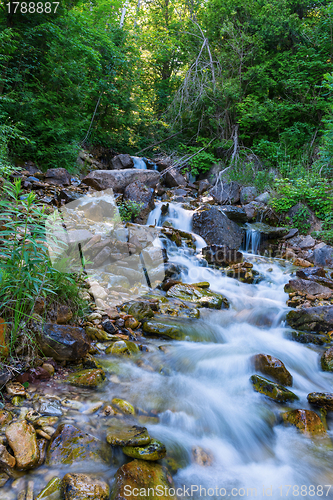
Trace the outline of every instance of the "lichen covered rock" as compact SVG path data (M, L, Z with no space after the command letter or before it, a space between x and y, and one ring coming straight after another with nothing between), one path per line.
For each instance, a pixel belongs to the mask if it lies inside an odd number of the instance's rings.
M150 461L154 461L159 460L165 457L166 453L166 448L163 443L155 439L151 439L150 443L145 446L127 446L123 447L124 454L132 458L145 460Z
M274 379L279 383L285 386L292 386L292 376L286 368L282 361L272 356L263 354L258 354L252 357L252 361L254 365L255 369L261 372L266 375L270 376Z
M287 389L283 386L279 384L274 383L268 380L263 377L257 375L253 375L250 379L253 386L254 390L268 397L273 400L281 403L298 399L298 397L292 392Z

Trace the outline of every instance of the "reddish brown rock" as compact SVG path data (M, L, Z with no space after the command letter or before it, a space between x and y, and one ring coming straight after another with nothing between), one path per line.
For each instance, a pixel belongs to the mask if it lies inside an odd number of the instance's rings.
M252 359L255 369L271 377L279 383L285 386L292 386L292 376L286 368L282 361L272 356L263 354L258 354L254 356L253 355Z
M37 443L36 433L34 427L25 420L12 423L6 428L6 435L9 445L13 451L16 459L16 466L20 469L29 469L33 468L37 465L39 458L39 451Z
M289 424L297 427L301 432L310 437L319 435L326 436L327 434L324 426L319 416L314 412L310 410L296 409L282 414L283 421L287 424Z

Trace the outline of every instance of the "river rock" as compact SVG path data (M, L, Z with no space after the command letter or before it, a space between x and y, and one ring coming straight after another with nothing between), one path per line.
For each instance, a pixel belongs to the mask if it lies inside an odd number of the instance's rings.
M265 395L271 399L275 401L283 403L283 402L292 401L298 399L296 395L287 389L283 386L279 384L274 383L268 380L263 377L257 375L253 375L250 379L253 386L254 390Z
M117 330L113 323L108 319L102 322L102 326L106 333L113 335L118 332L117 331Z
M239 251L235 249L230 249L226 246L210 245L202 249L202 254L209 264L213 264L221 266L224 265L231 265L237 263L243 262L243 254Z
M299 278L312 280L317 277L321 277L325 278L326 274L326 271L321 267L312 267L310 268L306 268L298 269L296 272L296 276Z
M139 181L150 187L155 187L159 181L160 177L160 173L156 171L133 169L127 169L123 170L96 170L88 174L82 181L82 183L87 185L98 191L107 190L105 189L111 188L116 192L123 192L128 185L136 181Z
M0 488L2 488L7 482L10 478L11 477L4 472L0 472Z
M60 498L61 490L61 479L57 477L55 477L50 480L46 486L37 496L35 500L57 500L57 497Z
M290 338L289 339L297 342L306 344L308 343L312 343L316 345L324 345L328 343L328 338L324 335L306 333L304 332L293 331L287 333L286 338Z
M306 250L315 246L316 242L316 241L311 235L307 235L298 245L298 247L303 250Z
M332 247L328 245L324 245L323 247L317 248L314 249L312 258L311 259L315 266L328 267L333 267L333 247Z
M183 340L186 338L186 334L181 327L181 325L179 325L174 321L162 318L161 319L147 320L144 322L142 328L144 333L152 335L160 335L168 337L175 340Z
M333 292L330 288L321 285L313 281L302 279L292 279L285 285L284 290L285 292L290 293L295 291L315 296L324 294L328 298L332 296Z
M90 342L83 328L66 325L60 325L47 323L36 337L36 341L39 347L45 356L52 357L58 361L74 361L84 357L88 352L90 348Z
M122 399L118 398L113 398L111 403L114 408L124 414L129 415L135 415L136 413L134 407L128 402Z
M71 176L67 171L65 168L53 168L48 170L47 170L45 174L45 180L47 183L62 186L69 186L71 183Z
M48 448L46 456L46 465L50 466L54 466L62 464L72 464L80 462L92 461L97 462L109 463L112 456L112 449L100 440L91 435L84 432L72 425L68 424L60 424L53 435Z
M73 315L73 314L70 308L66 305L59 305L57 309L57 323L62 325L65 324L66 324L72 319Z
M73 385L81 387L98 387L104 382L105 378L105 372L100 369L86 369L81 371L70 374L67 378L67 382Z
M237 204L240 200L240 187L238 183L234 181L230 181L232 182L226 184L219 181L210 191L211 195L216 202L222 205L227 204Z
M154 188L148 187L143 183L139 181L136 181L126 186L123 196L123 202L128 200L133 201L141 205L140 208L140 213L135 218L134 222L141 224L146 224L150 211L155 208L154 197Z
M255 198L255 201L266 204L266 206L269 202L271 198L271 197L270 193L266 191Z
M327 371L333 371L333 347L331 347L328 349L322 354L321 359L321 366L322 370Z
M299 330L303 330L311 332L322 332L326 333L333 330L333 306L323 306L319 307L311 307L293 310L290 311L287 315L287 321L291 327Z
M224 214L231 220L238 223L244 223L248 222L248 218L244 209L243 208L229 205L227 205L219 207L219 210Z
M272 356L263 354L258 354L252 357L252 361L256 370L261 371L263 374L271 376L273 378L279 383L285 386L292 386L292 376L286 368L282 361Z
M124 169L133 168L134 164L134 162L132 158L129 154L120 154L116 156L111 160L111 168L114 170L119 170Z
M133 316L135 318L139 321L141 321L146 318L150 318L154 316L154 313L151 308L148 302L140 301L132 303L127 311L129 315Z
M5 468L7 467L12 468L15 466L16 462L16 461L15 457L11 455L3 444L0 444L0 466L4 467Z
M0 428L2 428L13 420L13 416L11 412L8 411L3 409L4 410L0 410Z
M139 353L140 351L138 346L134 342L119 340L114 343L109 347L107 348L105 352L106 354L119 355L132 356Z
M155 500L158 498L162 500L177 500L176 494L170 494L175 492L172 477L166 468L156 463L140 460L134 460L122 466L116 473L116 481L112 496L113 500L122 500L125 498L128 500L137 500L140 490L147 492L144 496L145 500ZM151 494L152 491L157 491L158 494Z
M163 179L166 186L171 188L181 186L185 186L186 184L186 180L182 174L175 168L171 168L167 170L166 170L165 174L162 174L162 179Z
M166 448L163 443L155 439L151 439L150 443L145 446L127 446L123 447L124 454L132 458L145 460L150 461L154 461L162 459L166 454Z
M114 420L112 425L108 427L107 434L106 438L108 443L113 446L142 446L146 445L150 443L151 439L146 428L135 425L130 425L118 420Z
M25 420L21 420L21 421L10 423L6 429L6 437L10 446L14 453L17 468L22 469L29 469L33 468L37 465L39 458L39 450L37 444L37 439L35 430L33 426Z
M287 424L295 426L304 434L310 436L310 437L320 435L326 436L327 434L324 426L319 416L314 412L310 410L298 409L289 411L282 414L283 421Z
M63 478L61 485L61 489L64 500L105 500L109 499L110 490L108 484L102 480L90 475L78 473L68 473Z
M240 191L240 203L243 205L247 204L254 200L257 196L257 190L255 186L249 186L245 187L242 187ZM260 201L262 200L258 200L256 201Z
M198 307L206 307L216 309L229 308L229 303L227 299L221 294L209 290L205 287L202 287L194 285L184 284L177 284L173 285L167 292L165 296L178 299L195 304Z
M204 180L200 180L198 184L198 194L201 195L205 192L209 190L212 186L208 179L202 179Z
M234 222L229 219L215 207L205 208L207 207L202 207L196 211L193 216L192 223L193 231L201 236L206 241L207 245L225 245L229 248L239 250L243 239L243 230Z
M333 393L326 393L312 392L314 393L309 393L307 397L309 403L315 406L317 406L325 409L329 411L333 411Z

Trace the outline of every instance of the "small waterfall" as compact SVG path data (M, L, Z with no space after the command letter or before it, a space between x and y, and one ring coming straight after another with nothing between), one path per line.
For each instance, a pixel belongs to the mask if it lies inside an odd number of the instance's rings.
M139 169L147 169L147 167L146 163L143 158L137 157L136 156L132 156L132 157L134 164L134 168Z
M245 247L244 249L246 253L258 254L260 248L261 240L261 233L258 229L254 228L249 224L247 228L246 227Z
M153 211L149 215L147 225L153 225L162 226L164 222L170 222L174 228L188 232L191 232L192 228L192 221L193 211L182 208L181 204L173 203L159 203Z

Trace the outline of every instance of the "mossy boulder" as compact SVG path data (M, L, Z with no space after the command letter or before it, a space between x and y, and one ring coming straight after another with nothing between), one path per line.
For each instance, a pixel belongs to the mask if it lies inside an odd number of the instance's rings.
M96 387L101 386L105 379L105 372L101 369L87 369L83 370L70 374L67 378L67 382L73 385L81 387Z
M177 284L173 286L167 291L166 296L176 298L188 302L195 304L198 307L206 307L216 309L229 308L229 303L227 299L222 295L218 293L210 291L207 287L205 282L205 286L184 284Z
M102 463L110 463L112 456L112 448L95 437L82 431L78 428L69 424L61 424L53 435L49 444L46 456L46 465L50 466L54 466L62 464L67 465L74 464L80 462L92 461Z
M128 500L137 500L139 491L146 493L142 496L146 500L177 500L177 496L169 494L173 492L174 485L172 477L166 468L156 463L150 462L143 460L134 460L122 466L116 473L116 479L111 499L114 500L122 500L125 498Z
M63 478L61 485L61 489L64 500L108 500L110 492L109 485L104 481L99 478L90 475L77 473L68 473Z
M102 369L102 365L100 363L95 357L90 354L89 354L84 358L83 362L83 366L86 368L95 369Z
M261 372L266 375L270 376L274 379L279 383L285 386L292 386L292 376L286 368L282 361L272 356L263 354L258 354L254 356L253 355L252 359L255 369Z
M282 413L282 418L285 423L297 427L300 431L306 435L311 436L315 436L320 435L327 436L326 430L319 416L314 412L310 410L297 409L290 411Z
M146 428L135 425L128 425L123 422L116 419L113 419L112 425L108 427L107 435L106 438L108 443L113 446L144 446L150 443L151 439Z
M164 444L159 441L155 439L151 439L150 443L145 446L127 446L123 447L124 454L132 458L145 460L150 461L154 461L159 460L165 457L166 453L166 448Z
M129 306L127 310L128 314L132 316L138 320L139 321L141 321L146 318L150 318L154 316L154 314L150 306L147 302L141 301L133 303Z
M318 334L314 334L303 332L294 331L286 333L286 338L297 342L306 344L308 343L312 343L316 345L324 345L330 342L332 340L327 337L328 336Z
M103 342L107 341L112 340L113 335L103 330L96 327L86 326L85 331L86 335L92 340L95 341Z
M173 322L166 319L164 320L159 320L153 319L155 320L149 320L145 321L142 328L144 333L152 335L159 335L166 336L172 339L177 340L185 340L186 334L181 328L179 324L179 326Z
M135 415L135 410L133 406L128 402L119 398L113 398L111 404L116 410L124 414L131 415Z
M55 477L50 480L46 486L37 496L35 500L60 500L61 498L61 479L57 477Z
M105 352L106 354L132 356L139 353L140 351L138 345L133 342L129 341L119 340L109 347L107 348Z
M311 307L292 310L287 314L287 319L288 323L291 327L295 329L300 330L311 332L321 332L326 333L333 330L333 306L319 306L315 307Z
M333 371L333 347L331 347L324 352L321 357L321 367L323 371Z
M309 403L329 411L333 411L333 393L326 393L312 392L314 393L309 393L307 397Z
M273 400L281 403L289 401L297 400L299 398L295 394L287 389L282 385L272 382L268 380L263 377L257 375L253 375L250 379L253 386L254 390L268 397Z

